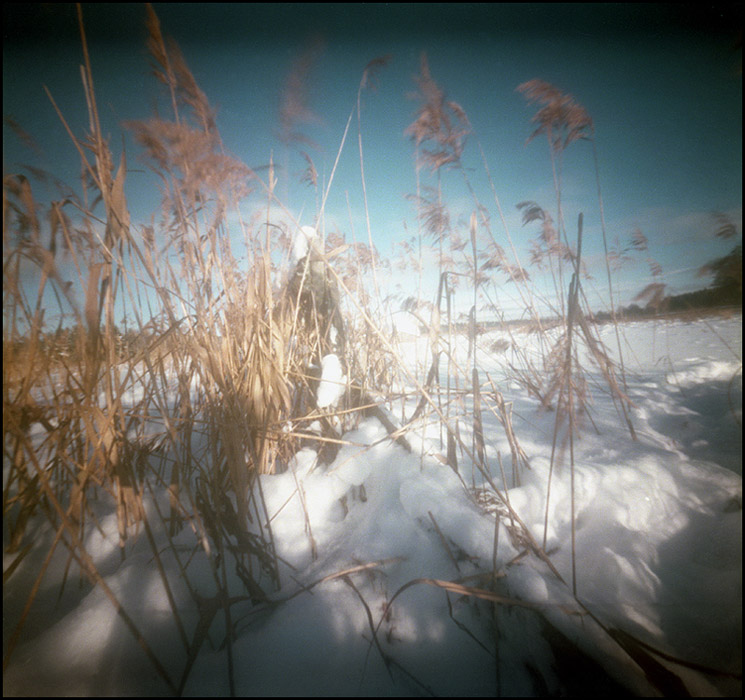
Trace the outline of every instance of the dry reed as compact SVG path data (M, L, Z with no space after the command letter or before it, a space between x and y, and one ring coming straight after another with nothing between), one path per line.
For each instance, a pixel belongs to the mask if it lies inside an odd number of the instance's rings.
M81 159L81 189L45 206L35 200L31 181L18 173L4 177L4 229L3 432L9 472L3 494L6 552L17 555L4 575L10 578L29 552L33 518L46 517L55 536L4 655L7 666L54 550L62 543L81 572L101 587L169 689L180 694L217 615L223 613L229 685L234 692L232 646L240 618L288 600L275 594L285 583L260 477L288 468L299 448L309 442L331 463L346 431L364 414L377 416L392 438L411 452L407 434L430 420L436 422L445 462L458 474L467 492L498 509L491 590L427 578L415 578L394 593L378 623L351 576L365 567L330 575L292 595L341 577L354 590L367 614L372 639L387 665L398 663L379 645L378 632L395 598L414 585L424 584L498 605L527 605L496 592L496 544L501 523L515 543L544 562L560 581L564 581L545 552L510 504L508 489L530 465L513 426L511 406L487 373L490 391L484 391L478 324L483 301L492 315L501 312L488 296L498 274L517 291L542 340L543 356L528 358L513 335L513 377L546 408L555 403L554 449L565 426L571 454L580 416L588 413L587 394L576 347L582 342L630 424L625 384L591 325L581 282L581 223L576 252L567 243L557 162L569 144L592 135L592 119L574 99L537 80L518 88L540 107L531 139L544 132L549 141L557 202L556 221L535 202L521 203L524 222L541 224L530 264L549 268L555 283L559 338L550 338L528 270L520 263L495 192L495 202L506 231L503 246L490 226L487 207L477 199L461 160L472 128L464 110L438 87L423 54L417 81L419 109L408 130L416 152L419 234L405 244L408 259L421 273L423 238L432 241L440 271L433 303L412 298L407 307L429 334L427 367L412 370L383 319L390 317L377 277L380 266L368 214L362 143L361 97L387 59L375 59L365 68L356 96L359 154L368 236L368 246L331 235L291 276L277 261L286 255L287 233L272 224L272 209L290 213L277 196L273 158L266 180L224 151L214 112L175 44L164 38L155 11L147 5L147 44L156 78L164 88L171 114L127 125L164 189L159 222L133 225L126 198L127 157L114 158L101 128L81 9L77 10L84 56L83 81L90 124L78 137L47 92ZM174 680L101 575L84 544L86 532L96 525L93 503L103 493L116 503L120 557L126 557L132 533L144 530L184 646L180 676ZM279 124L286 146L308 143L298 126L315 118L304 101L306 77L319 48L316 44L297 63L287 85ZM319 361L335 349L348 376L349 390L337 408L321 409L316 402ZM155 539L163 532L199 618L191 630L183 619ZM444 196L443 179L457 170L475 200L467 231L453 221ZM490 463L483 416L490 412L502 427L511 454L511 485L503 472L501 453ZM454 300L458 283L469 284L468 358L459 357ZM240 202L257 195L266 197L266 221L256 227L240 219ZM190 579L194 561L206 563L214 584L214 596L202 596ZM313 264L340 294L332 313L308 272ZM242 272L238 264L230 214L237 214L249 264ZM185 558L171 540L184 527L192 528L197 544ZM49 331L49 295L72 324ZM352 110L315 220L320 221L353 114ZM40 279L34 298L22 286L23 269L31 264ZM136 320L128 333L117 328L117 308L126 308ZM302 177L317 190L318 174L308 153L300 152L307 165ZM318 551L297 475L313 559ZM431 513L434 527L457 570L457 562ZM391 415L395 397L401 396L401 422ZM62 261L75 270L75 282L65 279ZM498 465L504 480L500 489L490 474ZM31 426L42 426L41 439L31 438ZM464 465L471 465L471 485L463 477ZM332 329L347 340L339 350ZM440 386L442 361L447 363L444 388ZM563 284L568 263L573 282ZM433 180L423 185L420 169Z

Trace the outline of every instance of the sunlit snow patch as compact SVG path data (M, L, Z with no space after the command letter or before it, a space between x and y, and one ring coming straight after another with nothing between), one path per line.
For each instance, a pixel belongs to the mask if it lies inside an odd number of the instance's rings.
M296 234L293 241L292 256L292 262L295 264L307 255L309 249L317 235L316 229L311 226L303 226Z
M322 362L322 378L317 393L317 404L319 408L324 408L332 406L340 399L346 388L346 378L343 374L342 366L336 354L330 354L323 357Z
M690 367L686 369L669 372L666 377L668 383L675 384L682 387L689 387L697 384L714 381L730 381L742 365L731 361L713 361L701 362L697 360L690 360Z

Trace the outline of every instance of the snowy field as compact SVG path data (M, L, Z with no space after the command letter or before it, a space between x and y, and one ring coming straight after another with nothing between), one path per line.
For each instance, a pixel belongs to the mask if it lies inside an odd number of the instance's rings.
M592 404L574 446L576 597L572 594L571 477L566 443L551 477L544 559L501 504L478 497L483 481L461 454L458 474L444 463L439 435L415 425L407 435L412 452L395 443L375 417L362 420L329 467L318 467L311 446L297 453L288 472L261 478L280 562L282 589L269 591L269 601L253 605L248 599L230 607L237 635L228 654L222 612L211 617L215 584L203 557L193 556L196 535L185 526L168 549L165 533L153 529L185 634L178 630L151 548L142 529L119 560L115 508L103 499L97 504L100 530L89 529L85 548L168 675L189 696L229 695L231 668L235 695L500 695L679 694L741 696L742 646L742 327L740 314L727 318L629 323L622 328L635 442L599 376L588 375ZM99 585L95 587L57 550L3 676L3 695L167 695L171 692ZM507 342L533 343L532 335L519 333L492 352L499 335L482 336L477 360L510 405L515 435L530 464L506 493L511 507L539 545L543 543L554 418L514 380L508 368L513 352ZM54 534L40 519L32 551L3 587L3 632L5 649ZM496 485L511 479L510 444L500 423L491 413L483 415L487 465ZM189 583L205 603L198 612L172 552L179 552ZM616 346L612 326L603 326L600 335L611 351ZM462 442L470 445L472 425L460 415ZM156 523L155 503L148 501L148 521ZM237 576L232 596L246 595ZM401 405L391 412L400 421Z

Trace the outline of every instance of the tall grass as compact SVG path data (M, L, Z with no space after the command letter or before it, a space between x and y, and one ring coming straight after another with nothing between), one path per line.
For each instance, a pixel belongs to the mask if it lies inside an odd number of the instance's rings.
M162 191L161 209L148 225L132 223L126 196L127 158L113 153L102 131L82 14L78 9L84 64L82 78L90 122L77 134L48 95L81 159L81 186L46 204L35 200L32 183L20 173L4 177L3 224L3 430L7 476L3 490L4 546L16 559L5 574L10 577L30 551L32 519L46 517L55 534L4 656L7 666L55 550L61 546L83 574L104 591L171 691L180 693L217 614L223 615L228 679L234 693L232 644L237 628L234 605L275 606L284 581L260 476L286 470L302 445L315 444L321 461L332 462L346 431L365 413L377 416L394 439L411 452L410 436L434 424L441 456L476 502L495 504L510 534L560 575L535 539L510 504L509 490L531 466L513 424L511 405L478 360L490 354L478 332L480 313L501 317L492 292L497 285L512 285L541 339L543 355L529 358L513 335L513 376L525 392L556 411L551 472L567 440L573 467L573 441L589 405L578 343L606 381L632 431L624 382L590 321L583 286L581 217L576 247L569 245L561 194L561 154L591 128L590 116L574 101L539 80L520 87L530 100L542 102L534 135L546 133L556 196L556 220L536 202L520 204L525 224L540 223L531 263L551 271L557 303L540 296L518 256L484 157L483 161L505 235L492 230L488 205L478 200L461 157L473 131L464 110L437 85L423 56L420 67L417 117L407 131L415 147L419 233L408 246L409 256L420 268L425 241L435 251L439 273L433 300L409 299L406 307L426 330L430 352L425 366L412 368L386 323L391 310L380 286L378 257L367 210L361 115L362 95L387 59L374 59L364 71L338 154L356 110L368 245L330 234L293 272L285 265L298 224L278 194L273 157L264 178L224 151L213 109L175 44L164 39L156 13L147 6L147 48L170 113L127 125ZM131 533L145 531L183 644L183 660L177 679L153 650L86 550L86 534L96 527L96 503L104 497L116 505L120 557L126 558ZM154 532L173 537L185 526L194 532L199 546L185 555L172 542L169 549L190 592L199 623L190 630L176 603ZM332 352L340 354L349 388L338 407L319 408L316 398L321 361ZM466 229L452 221L442 183L452 176L463 180L474 200ZM482 416L495 415L509 445L511 470L488 456ZM457 288L469 285L468 351L464 360L454 301ZM500 594L455 583L423 579L415 581L500 604L514 604ZM287 144L303 141L294 126L303 95L287 95L282 121ZM311 279L317 270L341 298L333 324ZM208 599L190 581L198 562L207 564L214 586ZM243 202L263 200L266 218L245 222ZM335 169L320 199L314 220L320 227ZM546 324L539 309L548 303L556 315L553 329ZM313 162L305 152L308 183L319 185ZM52 329L50 299L66 323ZM31 291L23 283L31 266L39 285ZM317 548L306 512L307 533L314 556ZM128 320L127 334L117 327L122 309ZM288 90L302 91L302 81L289 81ZM331 325L347 342L333 341ZM573 553L572 590L578 590ZM357 590L377 636L369 607ZM273 212L292 224L277 225Z

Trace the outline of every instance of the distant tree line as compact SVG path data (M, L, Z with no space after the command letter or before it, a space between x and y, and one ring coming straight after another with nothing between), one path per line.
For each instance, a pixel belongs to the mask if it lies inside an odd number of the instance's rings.
M699 277L712 275L713 279L711 286L687 293L669 296L651 298L643 308L635 304L618 309L623 316L646 316L664 312L673 312L712 309L724 307L742 307L742 247L740 243L727 255L707 263L699 269ZM610 318L610 314L596 314L596 320L602 320L601 315Z

